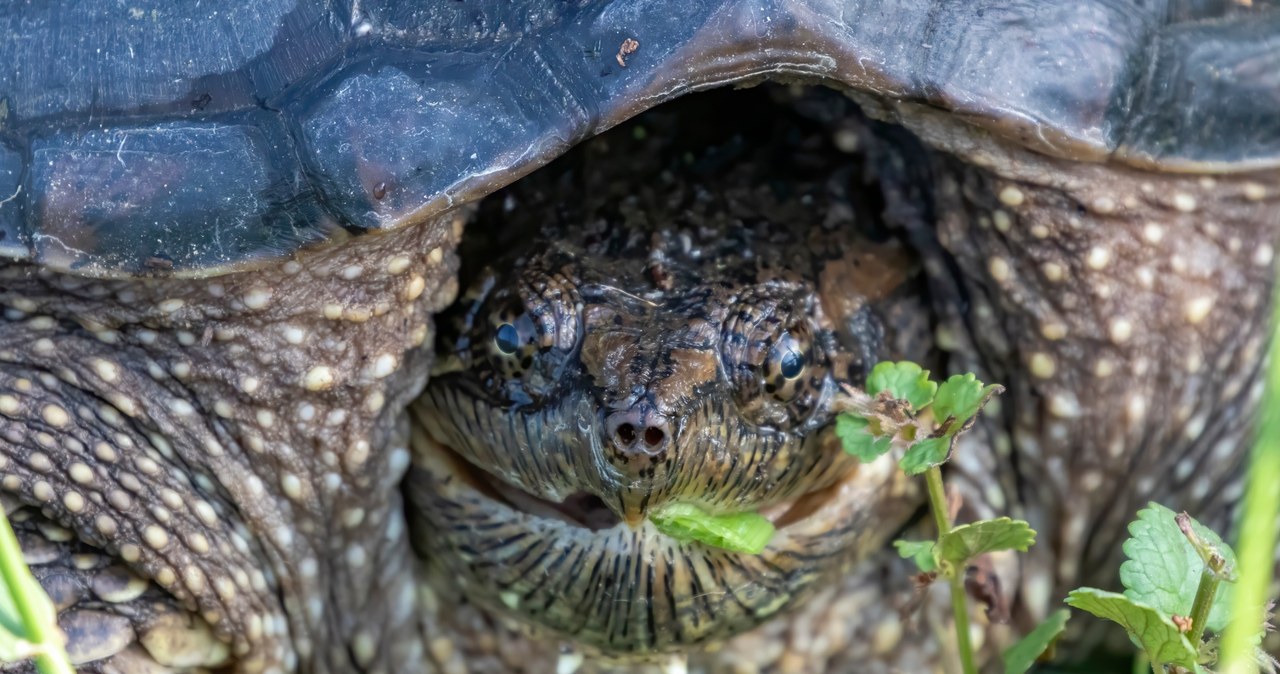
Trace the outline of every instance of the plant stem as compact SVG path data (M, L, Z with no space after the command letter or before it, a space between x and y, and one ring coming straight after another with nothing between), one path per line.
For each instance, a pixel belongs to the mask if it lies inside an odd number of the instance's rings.
M1206 567L1202 572L1194 600L1191 615L1191 629L1187 636L1194 648L1199 649L1209 615L1221 580L1218 576Z
M967 599L964 584L965 569L952 569L949 580L950 584L951 603L953 612L957 643L961 664L964 674L976 674L977 670L970 641ZM951 524L947 509L947 502L940 469L937 465L927 470L925 475L931 509L938 529L938 540L951 531Z
M49 611L53 610L48 598L40 595L42 590L26 566L15 534L6 517L0 515L0 576L7 587L22 621L27 640L41 649L35 660L37 670L42 674L76 674L67 658L57 626L42 613L41 606L47 606Z

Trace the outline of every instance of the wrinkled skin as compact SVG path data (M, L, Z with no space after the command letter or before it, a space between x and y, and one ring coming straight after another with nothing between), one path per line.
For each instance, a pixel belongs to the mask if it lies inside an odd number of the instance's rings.
M378 672L553 671L561 642L544 630L515 625L480 594L474 604L429 542L412 547L399 486L411 463L409 404L428 382L432 320L456 295L462 216L348 241L277 266L204 280L89 281L12 264L0 269L0 300L7 309L0 331L0 440L6 510L17 513L31 557L61 567L63 620L103 627L72 643L100 671L182 671L208 664L238 671ZM939 114L907 109L897 120L935 149L928 151L891 128L859 136L885 221L918 255L927 278L934 337L954 370L973 369L1010 392L958 456L952 473L968 517L1000 513L1028 518L1041 533L1038 546L1022 559L993 559L1019 626L1052 608L1068 587L1111 577L1123 522L1148 498L1178 505L1221 527L1239 494L1240 449L1258 400L1280 183L1274 173L1201 178L1046 158L976 132L961 133ZM890 671L921 671L936 658L932 639L906 638L895 609L911 597L905 572L875 553L787 613L719 647L692 647L692 666L710 671ZM821 105L809 112L835 130L844 108ZM607 667L589 656L582 672ZM124 567L146 581L129 584Z

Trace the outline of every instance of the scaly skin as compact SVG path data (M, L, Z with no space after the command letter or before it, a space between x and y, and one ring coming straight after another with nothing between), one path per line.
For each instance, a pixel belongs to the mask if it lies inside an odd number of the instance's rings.
M6 510L15 513L37 572L57 592L66 623L96 626L73 643L94 671L198 671L205 666L248 672L553 672L562 641L470 601L447 567L448 551L410 545L399 486L411 463L408 406L427 383L433 314L455 296L460 218L358 238L285 264L208 279L102 281L49 274L15 263L0 269L0 452ZM831 97L802 105L827 125L810 126L801 141L852 131L876 181L869 204L916 249L930 277L931 330L957 370L971 369L1011 390L959 455L951 478L964 498L964 517L1004 513L1028 518L1041 533L1040 544L1026 557L993 559L1020 628L1054 606L1069 586L1112 579L1122 523L1148 498L1186 509L1221 527L1240 492L1236 469L1258 397L1280 184L1275 173L1200 178L1048 159L913 108L870 111L900 121L942 152L867 133ZM934 635L907 636L895 610L911 599L907 571L879 552L784 615L725 643L690 648L693 669L722 672L923 671L937 663ZM888 483L884 502L917 498L908 486ZM610 661L587 658L581 672L609 670ZM989 646L1008 634L994 628L982 640ZM946 627L932 612L924 626ZM857 200L865 185L846 185ZM614 163L635 159L613 151Z

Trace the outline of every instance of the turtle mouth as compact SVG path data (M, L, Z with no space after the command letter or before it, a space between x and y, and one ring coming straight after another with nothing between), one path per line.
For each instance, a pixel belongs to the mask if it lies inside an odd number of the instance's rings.
M600 497L585 491L574 492L560 501L546 499L495 477L473 463L449 446L425 437L415 446L415 451L421 450L438 452L444 460L441 465L446 467L455 478L461 481L477 493L485 496L499 505L535 518L559 521L591 531L601 531L621 524L621 520Z
M802 602L825 580L881 542L885 534L878 499L893 473L876 462L849 470L833 483L761 510L778 529L761 555L733 552L668 537L647 520L628 526L602 499L586 492L576 492L557 502L528 493L489 474L415 424L410 437L415 461L405 486L418 554L442 562L467 597L493 610L604 652L625 656L675 651L737 635Z
M450 446L427 437L422 444L423 450L439 452L446 460L445 464L453 475L477 492L510 509L536 518L560 521L572 526L596 532L624 525L623 519L599 496L584 490L574 492L558 501L545 498L496 477L470 461ZM825 507L832 501L840 499L842 483L856 479L855 471L848 471L846 475L836 482L761 509L758 513L767 518L778 530L805 520L811 516L830 515L832 508Z

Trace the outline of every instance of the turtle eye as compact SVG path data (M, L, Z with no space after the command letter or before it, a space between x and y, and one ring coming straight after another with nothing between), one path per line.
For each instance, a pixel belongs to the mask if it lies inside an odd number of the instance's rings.
M795 380L803 374L807 361L799 342L788 332L771 351L770 360L777 363L778 373L787 380Z
M532 359L540 349L542 340L538 326L528 312L511 310L500 310L490 317L489 355L495 366L506 376L518 376L532 365Z
M517 328L512 323L504 323L498 327L494 337L494 345L499 352L505 355L514 355L519 348L519 336Z
M791 400L798 392L798 382L806 373L809 359L807 353L809 348L804 331L794 327L783 331L773 340L762 366L761 374L765 383L765 391L781 401Z

